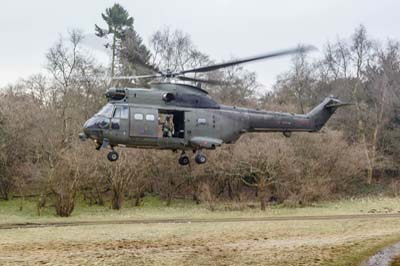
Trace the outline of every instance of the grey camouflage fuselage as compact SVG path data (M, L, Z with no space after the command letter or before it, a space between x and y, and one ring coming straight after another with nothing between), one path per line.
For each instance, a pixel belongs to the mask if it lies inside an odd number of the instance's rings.
M136 89L131 88L121 89L111 88L106 94L109 101L109 115L105 116L100 114L96 115L87 121L84 126L84 133L81 138L92 138L100 145L121 146L143 148L150 148L180 150L187 150L214 149L224 143L235 143L242 134L249 132L283 132L287 137L292 132L315 132L321 129L338 107L346 104L331 96L326 98L317 106L307 114L296 114L276 112L231 106L219 105L202 89L188 85L167 83L152 85L150 89ZM176 128L179 132L172 137L163 137L160 133L160 125L159 118L161 114L173 114L175 122L179 124ZM126 116L115 116L126 109Z

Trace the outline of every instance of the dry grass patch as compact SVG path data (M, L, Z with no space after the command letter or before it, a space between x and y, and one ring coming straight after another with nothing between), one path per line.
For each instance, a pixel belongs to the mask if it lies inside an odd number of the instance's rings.
M67 227L0 230L0 265L162 265L322 265L347 265L361 261L366 253L383 245L400 235L400 220L391 218L376 220L296 221L207 223L185 224L162 224L110 225Z

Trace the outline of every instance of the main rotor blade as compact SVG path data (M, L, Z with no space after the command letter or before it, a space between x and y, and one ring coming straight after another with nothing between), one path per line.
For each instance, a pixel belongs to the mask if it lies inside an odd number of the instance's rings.
M143 79L148 79L162 77L164 76L161 74L149 74L151 75L147 75L131 76L123 76L113 77L112 80L126 80Z
M176 78L184 81L190 81L194 82L207 83L213 85L221 85L222 83L221 81L213 80L208 80L196 78L194 78L183 76L176 76Z
M314 46L302 46L304 47L299 47L294 49L290 49L274 52L261 55L247 58L234 60L223 63L208 66L191 69L182 71L177 73L178 75L181 74L190 73L203 72L207 72L231 66L245 63L253 61L267 59L271 58L276 57L303 52L307 52L316 49Z

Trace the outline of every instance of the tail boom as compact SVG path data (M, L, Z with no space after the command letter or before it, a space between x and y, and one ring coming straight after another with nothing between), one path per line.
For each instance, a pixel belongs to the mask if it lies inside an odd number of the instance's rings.
M295 114L287 113L251 111L249 109L249 132L282 132L286 133L291 132L315 132L320 130L339 107L349 105L349 103L345 103L331 96L326 98L317 106L308 113L306 114Z

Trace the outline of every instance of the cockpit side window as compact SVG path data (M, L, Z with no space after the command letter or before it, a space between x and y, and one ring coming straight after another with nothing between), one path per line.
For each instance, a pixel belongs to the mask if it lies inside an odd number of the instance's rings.
M121 118L124 119L128 119L129 117L129 107L127 106L122 106L121 113Z
M129 107L127 106L117 106L114 111L114 113L113 117L115 118L128 119L129 117Z
M112 104L109 103L105 105L96 115L107 117L109 118L112 117L113 111L114 108Z
M114 116L112 117L117 118L121 118L121 107L116 107L114 112Z

